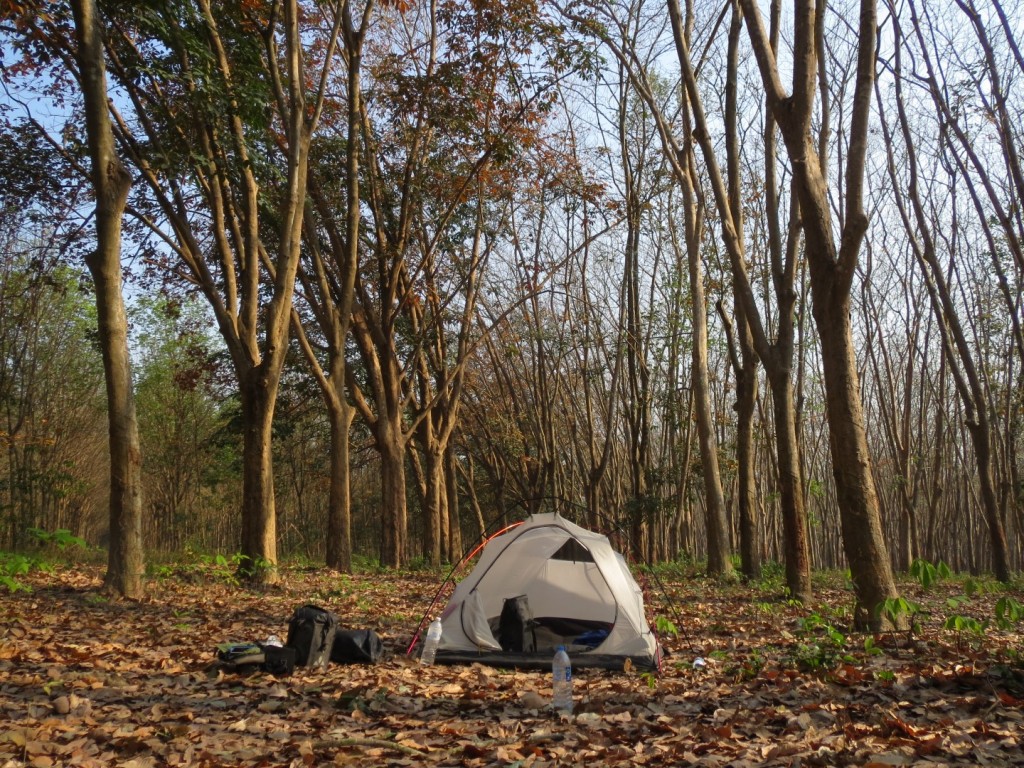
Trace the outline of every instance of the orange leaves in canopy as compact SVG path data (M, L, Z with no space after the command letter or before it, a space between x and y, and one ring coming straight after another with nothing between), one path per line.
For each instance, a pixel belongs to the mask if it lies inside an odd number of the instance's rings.
M413 0L381 0L379 4L386 8L393 8L403 15L413 8L414 4Z

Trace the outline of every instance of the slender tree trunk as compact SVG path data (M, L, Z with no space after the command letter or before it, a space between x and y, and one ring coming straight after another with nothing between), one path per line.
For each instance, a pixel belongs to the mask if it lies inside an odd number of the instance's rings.
M761 538L757 516L756 486L753 443L754 417L757 403L756 356L741 302L736 303L737 329L727 314L723 302L719 300L717 307L726 331L730 357L736 380L736 401L734 407L737 413L736 457L737 465L737 501L740 541L741 571L746 579L755 579L761 576ZM738 334L740 350L736 351Z
M241 381L241 398L243 418L243 469L241 554L243 555L240 571L246 578L258 583L269 584L277 582L276 521L271 441L273 416L277 385L261 375L258 368L253 370Z
M457 563L461 557L463 549L458 483L458 459L453 446L449 443L444 456L444 463L446 479L445 486L448 499L447 508L449 524L449 531L447 555L449 563Z
M1007 540L994 486L989 422L979 408L975 420L966 422L972 440L976 460L983 515L988 528L991 542L990 550L993 558L993 572L999 581L1007 583L1011 580L1012 574L1010 566Z
M374 7L373 0L366 1L358 26L354 23L351 4L345 0L342 4L342 42L347 53L348 75L348 94L346 165L346 212L344 238L338 237L336 230L332 238L339 291L334 309L336 339L330 350L333 358L330 362L332 392L328 393L332 446L330 492L328 518L327 565L343 572L350 572L352 567L350 429L356 411L345 398L346 367L345 346L350 326L359 256L360 195L360 128L362 115L361 70L362 46Z
M757 383L749 340L745 345L743 355L746 361L737 373L737 442L738 506L740 526L740 544L741 566L744 576L749 579L761 578L761 560L760 556L761 534L757 511L756 486L754 463L754 417L757 395Z
M355 411L340 392L336 407L329 408L331 431L331 449L330 462L331 466L326 549L326 565L344 573L351 572L352 566L350 453L349 448L350 429Z
M444 477L441 448L428 427L430 416L424 419L421 429L426 431L421 440L424 463L424 482L423 519L425 537L424 546L426 556L431 565L436 566L440 564L446 541L444 530L447 526L446 514L444 494Z
M717 576L729 576L733 570L730 558L730 546L724 496L721 485L718 457L718 447L715 435L707 362L707 324L705 312L706 305L700 256L696 248L692 248L689 257L693 318L692 379L694 391L694 407L696 418L705 496L705 515L707 534L708 573Z
M121 286L121 229L131 178L115 151L108 110L106 81L100 23L93 0L73 0L72 5L78 42L78 58L86 107L86 125L93 183L96 194L97 248L86 259L95 287L100 342L105 373L108 411L110 461L110 541L104 588L118 595L131 598L142 596L144 563L142 529L141 456L127 333L128 327Z
M788 372L769 369L775 424L775 438L781 514L782 514L786 582L792 596L806 603L812 595L810 557L807 530L807 520L798 439L796 431L796 417L792 377Z
M736 296L735 307L737 323L735 340L730 340L731 357L736 378L737 444L736 454L737 466L741 566L743 574L749 579L760 578L761 564L759 555L760 535L757 522L756 483L754 468L753 433L753 421L757 398L757 371L758 359L754 347L753 332L747 318L748 310L741 296ZM728 40L725 122L729 208L737 231L743 232L742 186L740 164L740 145L738 127L738 74L739 42L742 29L742 14L734 2ZM735 286L742 285L744 276L737 273L737 261L730 258ZM720 304L719 308L725 320L724 311Z
M381 463L381 492L382 516L381 562L383 566L396 568L404 565L407 555L407 505L405 455L405 449L400 425L397 429L387 421L381 420L377 426L378 437L377 442Z

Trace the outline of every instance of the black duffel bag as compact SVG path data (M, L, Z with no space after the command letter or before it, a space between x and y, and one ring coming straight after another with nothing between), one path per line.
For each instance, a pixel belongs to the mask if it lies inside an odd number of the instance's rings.
M351 664L355 663L372 664L380 660L383 653L383 643L377 633L372 630L338 630L335 634L330 656L332 662L340 664Z

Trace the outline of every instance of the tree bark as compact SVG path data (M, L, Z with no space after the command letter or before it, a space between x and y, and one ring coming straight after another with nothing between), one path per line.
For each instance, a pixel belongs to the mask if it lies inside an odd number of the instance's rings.
M812 596L810 556L807 532L806 513L798 439L796 432L796 413L792 378L787 371L780 371L773 366L765 365L770 378L775 422L775 441L778 465L777 469L784 538L786 582L792 596L806 603Z
M116 153L108 110L104 55L99 18L93 0L73 0L72 5L78 42L78 59L86 108L86 124L92 179L96 195L97 248L86 259L95 287L100 342L106 381L109 428L110 474L110 540L104 588L118 595L134 599L142 595L144 562L142 532L141 457L128 342L128 327L122 292L120 251L122 219L132 179Z
M694 392L694 402L705 496L705 519L707 531L707 569L710 576L729 576L733 570L730 554L729 530L726 517L724 496L721 485L718 457L718 447L714 429L714 418L711 405L707 365L707 334L703 280L699 256L690 253L690 274L693 317L692 381Z
M277 387L276 380L264 378L257 367L244 378L240 388L243 419L243 469L241 555L240 573L253 582L272 583L276 580L276 509L274 501L274 490L271 441L273 416Z
M736 458L737 464L737 503L739 522L741 570L745 579L758 579L761 574L761 537L757 509L753 438L757 393L756 365L749 331L743 318L741 305L737 302L737 324L740 328L735 330L720 300L717 306L727 333L731 361L736 380L736 401L734 407L737 414ZM741 350L737 353L736 332L747 337L739 342Z
M378 437L377 442L381 460L381 482L382 526L380 556L381 564L386 567L398 568L405 564L407 554L406 550L407 530L407 505L405 457L405 442L401 435L393 436L391 425L385 421L377 424Z
M856 618L860 625L880 626L877 607L896 594L871 471L871 463L866 441L849 310L849 297L842 299L834 294L819 298L820 288L813 302L813 310L821 342L831 454L845 551L857 593L860 612Z
M326 549L326 565L346 574L352 571L351 496L349 439L351 426L355 411L343 398L339 396L337 407L329 410L331 429L331 469Z

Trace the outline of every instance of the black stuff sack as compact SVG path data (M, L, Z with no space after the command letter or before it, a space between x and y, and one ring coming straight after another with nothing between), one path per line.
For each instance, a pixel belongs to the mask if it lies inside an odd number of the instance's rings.
M296 665L296 649L292 648L273 645L264 645L263 648L265 658L262 666L263 670L272 674L279 676L291 675Z
M338 630L335 635L330 657L332 662L340 664L372 664L378 662L383 654L383 643L377 633L372 630Z
M301 666L325 668L330 658L334 637L339 625L337 616L329 611L314 605L307 605L297 609L290 620L285 647L295 649L295 664Z

